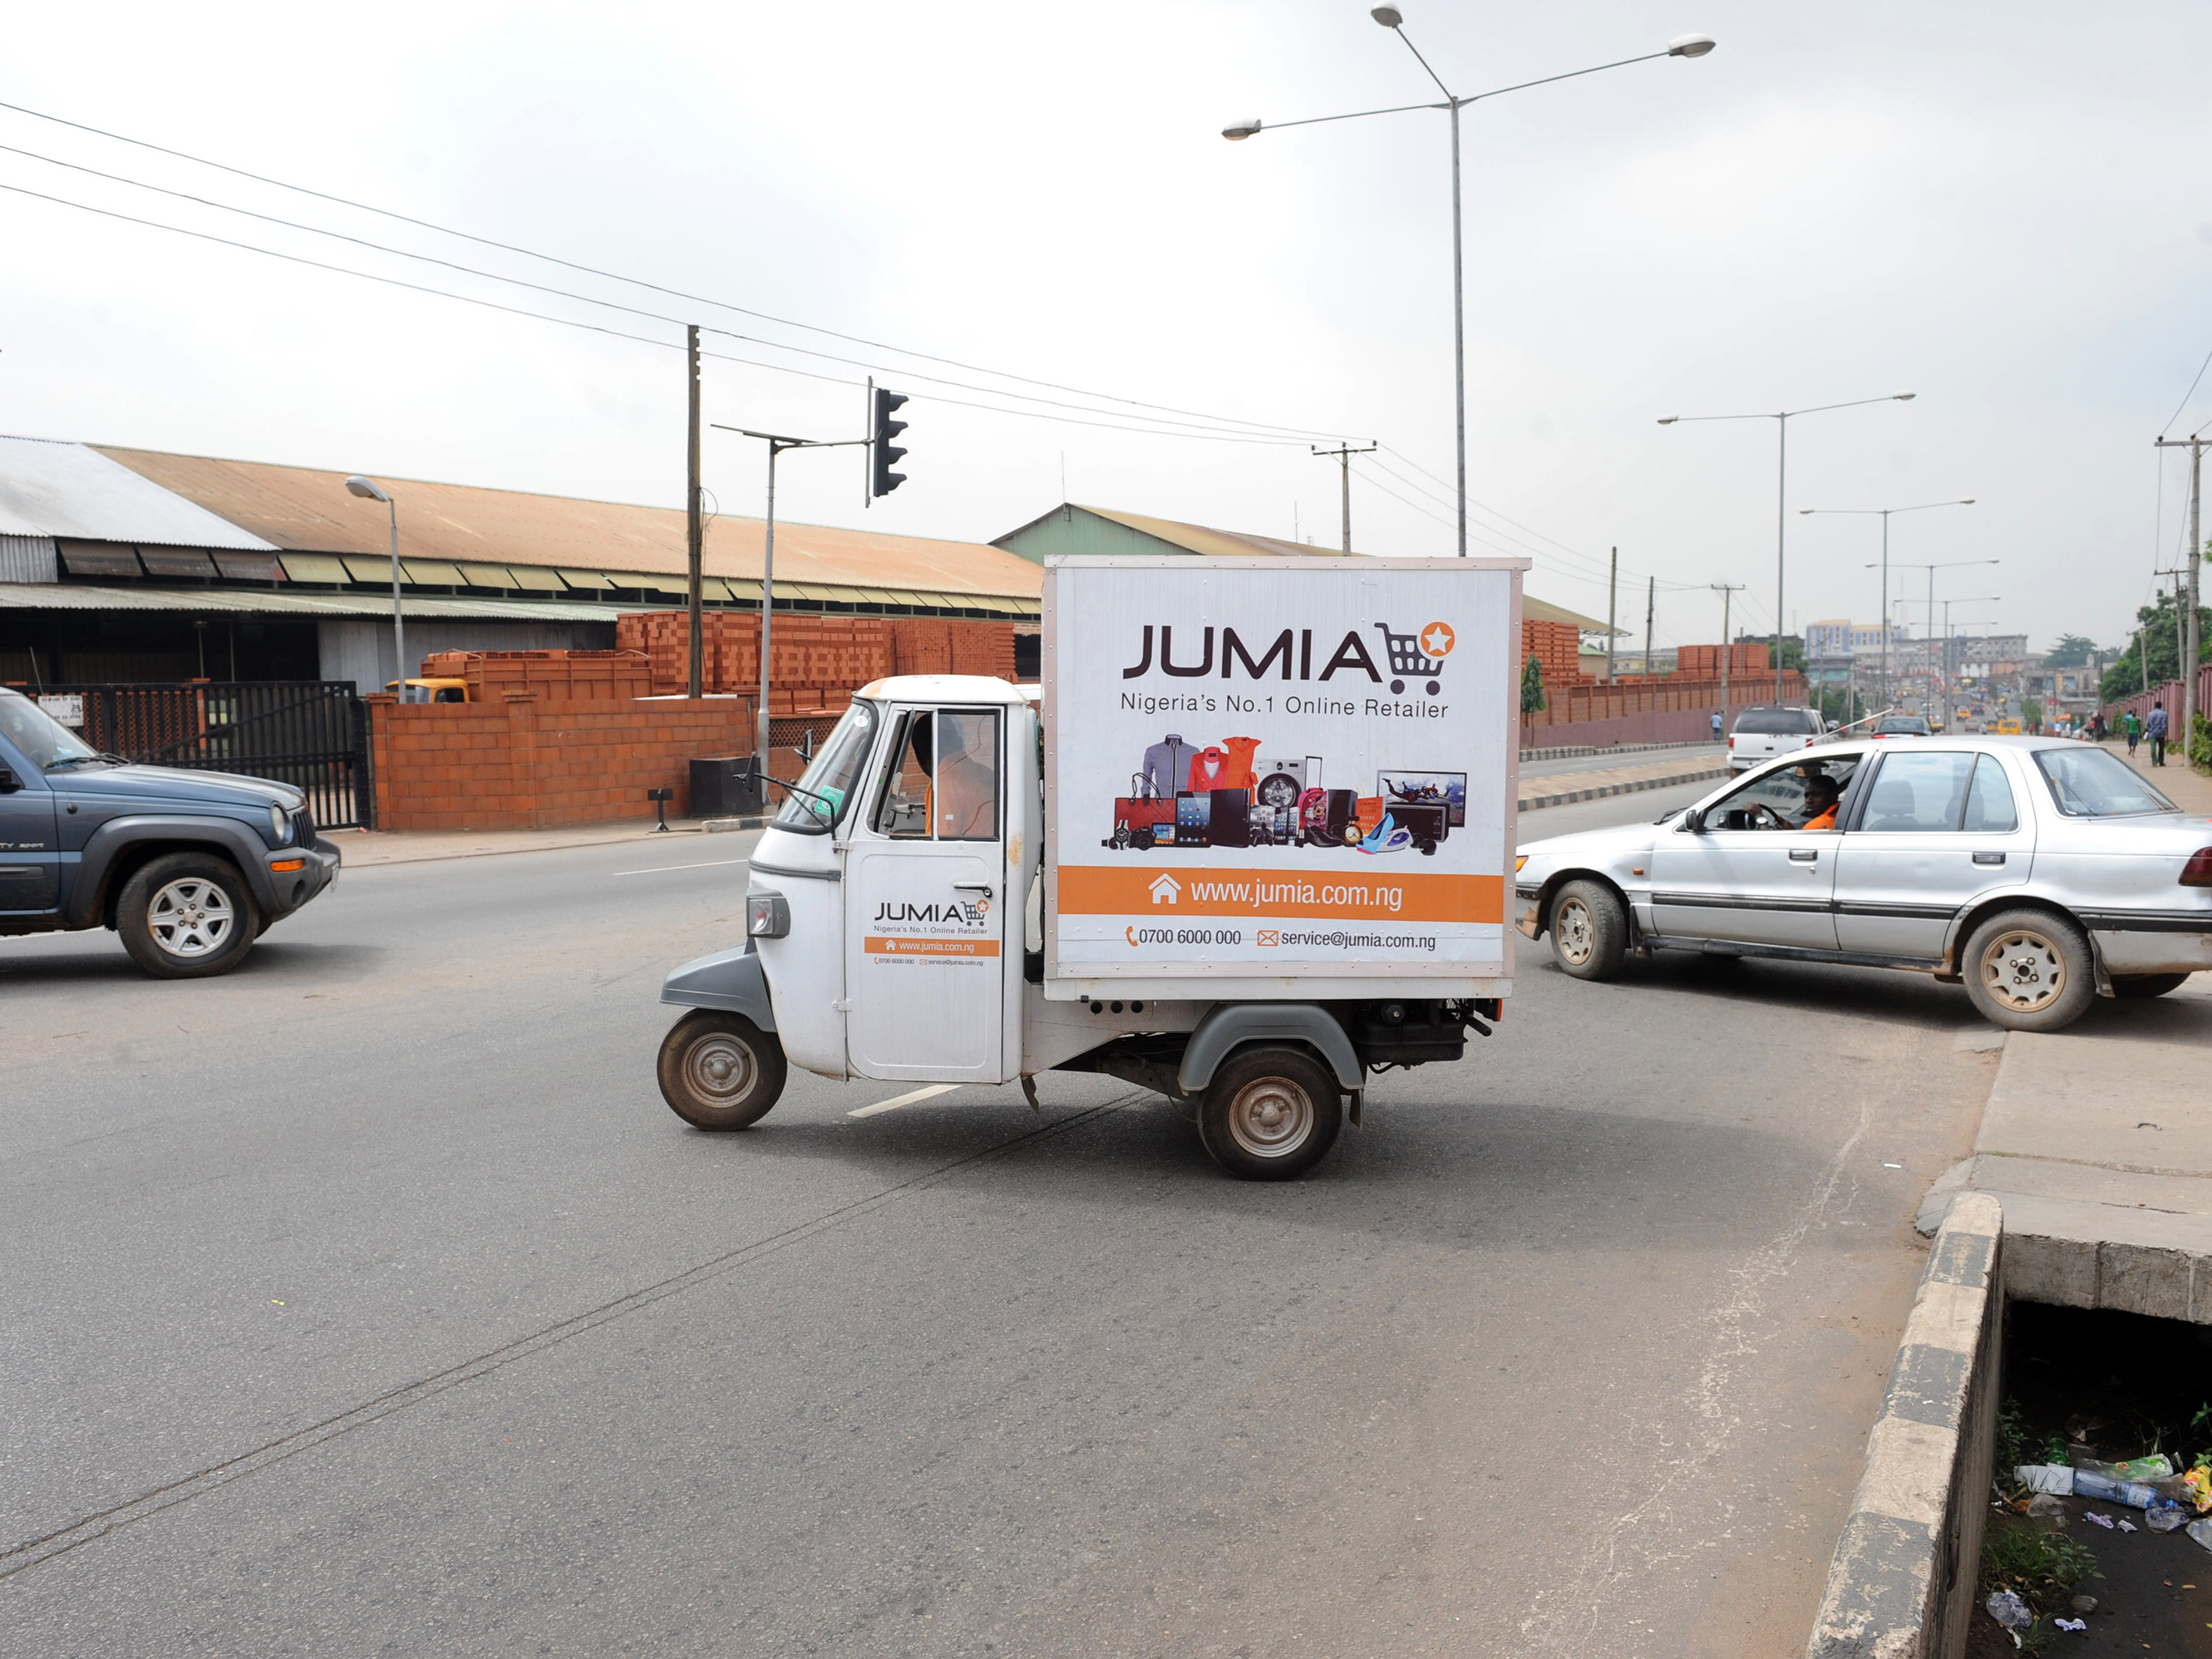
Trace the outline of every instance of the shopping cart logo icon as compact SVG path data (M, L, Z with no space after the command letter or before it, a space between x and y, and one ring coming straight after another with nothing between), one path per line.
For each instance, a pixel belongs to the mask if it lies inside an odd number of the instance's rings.
M1371 624L1384 634L1391 676L1390 690L1395 695L1402 694L1408 680L1424 681L1424 690L1431 697L1438 694L1444 659L1455 646L1455 634L1449 624L1433 621L1417 633L1395 634L1382 622Z

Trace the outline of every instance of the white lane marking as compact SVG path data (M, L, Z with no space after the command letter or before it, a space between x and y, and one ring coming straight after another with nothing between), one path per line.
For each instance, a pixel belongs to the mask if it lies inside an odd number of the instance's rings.
M641 869L612 872L616 876L628 876L749 863L748 858L714 860L665 866L653 866Z
M890 1099L850 1111L847 1114L848 1117L860 1118L880 1114L952 1091L961 1085L935 1085L923 1087Z

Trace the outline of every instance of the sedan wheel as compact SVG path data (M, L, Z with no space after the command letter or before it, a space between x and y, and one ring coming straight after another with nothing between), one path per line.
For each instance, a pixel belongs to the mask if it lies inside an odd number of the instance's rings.
M1978 927L1967 945L1965 976L1971 998L1985 1018L2008 1029L2037 1032L2054 1031L2071 1024L2086 1010L2095 994L2087 937L2061 916L2038 911L2009 911L1993 917Z
M1548 921L1554 961L1567 974L1587 981L1612 978L1620 969L1627 945L1628 922L1624 905L1613 889L1595 880L1569 882L1559 893Z

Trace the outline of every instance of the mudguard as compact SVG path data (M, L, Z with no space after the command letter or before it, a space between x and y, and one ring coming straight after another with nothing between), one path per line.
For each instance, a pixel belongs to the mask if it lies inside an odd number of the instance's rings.
M1343 1090L1356 1094L1365 1086L1364 1071L1358 1054L1342 1026L1320 1006L1308 1003L1238 1003L1217 1005L1200 1020L1184 1049L1178 1073L1178 1083L1187 1094L1200 1094L1211 1083L1217 1069L1235 1048L1255 1042L1304 1043L1317 1051L1332 1069Z
M773 1032L776 1030L769 987L762 963L750 939L745 945L699 957L670 972L664 981L659 1000L663 1003L741 1013L763 1031Z

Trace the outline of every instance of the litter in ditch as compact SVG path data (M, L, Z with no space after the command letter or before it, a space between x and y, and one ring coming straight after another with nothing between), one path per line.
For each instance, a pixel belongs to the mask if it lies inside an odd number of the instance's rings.
M2164 1659L2212 1659L2212 1329L2131 1315L2015 1304L2008 1310L2002 1406L1996 1427L1992 1485L1966 1650L1968 1659L1995 1659L2018 1652Z

